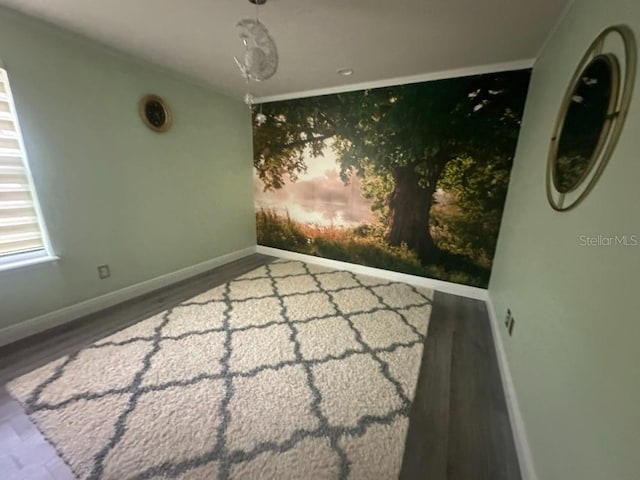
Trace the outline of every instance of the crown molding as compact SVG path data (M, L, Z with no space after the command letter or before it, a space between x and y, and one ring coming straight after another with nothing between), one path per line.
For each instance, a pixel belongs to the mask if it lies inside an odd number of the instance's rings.
M304 91L260 97L255 99L255 103L266 103L294 99L311 97L332 94L399 85L425 82L428 81L506 71L519 70L532 68L535 62L535 58L516 61L475 66L436 72L401 77L397 77L379 80Z

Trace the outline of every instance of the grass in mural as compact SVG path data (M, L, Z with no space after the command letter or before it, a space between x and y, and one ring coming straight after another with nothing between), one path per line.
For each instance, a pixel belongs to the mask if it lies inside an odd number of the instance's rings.
M387 244L384 239L384 225L360 225L354 228L318 227L295 221L288 216L281 216L271 210L261 209L256 212L258 244L270 247L294 251L300 253L409 274L428 277L485 288L488 279L483 275L475 276L465 272L448 269L441 265L422 265L417 255L405 245L394 247Z

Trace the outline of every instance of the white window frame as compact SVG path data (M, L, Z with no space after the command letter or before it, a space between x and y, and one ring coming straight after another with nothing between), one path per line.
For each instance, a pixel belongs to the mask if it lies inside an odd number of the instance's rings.
M0 272L16 269L43 263L56 261L60 258L55 255L54 251L52 247L40 205L38 194L34 184L28 157L27 151L25 147L19 120L19 116L16 108L9 78L9 73L0 59L0 75L4 76L7 98L5 99L9 104L12 114L12 118L17 134L17 139L22 155L22 160L37 221L42 238L43 248L36 250L19 253L5 255L0 257Z

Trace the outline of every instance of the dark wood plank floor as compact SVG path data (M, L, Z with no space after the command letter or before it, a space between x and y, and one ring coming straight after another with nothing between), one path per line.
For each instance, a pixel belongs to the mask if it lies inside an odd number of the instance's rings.
M482 301L436 292L413 406L400 479L406 480L519 480L521 477L496 355L486 304Z
M409 429L401 479L456 480L520 480L520 476L485 303L437 292L435 298ZM3 385L7 380L81 348L124 327L151 316L273 260L265 255L252 255L182 282L0 349L0 478L59 480L69 480L74 477L15 401L6 392Z

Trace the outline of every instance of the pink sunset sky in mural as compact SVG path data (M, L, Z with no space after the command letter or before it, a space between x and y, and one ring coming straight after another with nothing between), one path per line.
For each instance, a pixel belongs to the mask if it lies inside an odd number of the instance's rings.
M371 209L371 202L362 196L360 179L356 175L352 176L349 184L345 185L339 177L339 166L332 150L328 144L324 149L324 156L313 158L309 152L304 152L308 167L306 173L300 175L296 182L285 181L285 185L282 189L264 192L264 185L258 177L254 177L255 205L257 210L262 208L272 210L281 215L288 215L294 220L308 224L322 226L351 227L356 225L373 221Z

